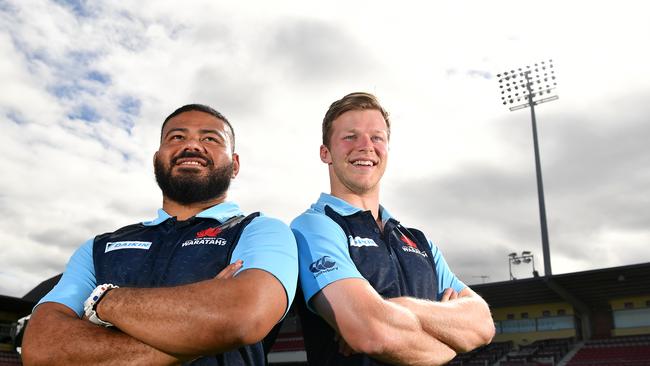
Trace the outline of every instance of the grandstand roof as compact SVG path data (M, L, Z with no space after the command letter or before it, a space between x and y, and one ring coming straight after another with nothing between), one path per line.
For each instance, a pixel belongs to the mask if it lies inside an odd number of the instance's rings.
M472 285L471 288L478 293L493 307L503 307L555 302L568 302L573 304L576 300L592 308L608 307L608 302L612 299L650 294L650 263L639 264L578 272L555 275L549 277L537 277L492 283Z
M22 299L33 302L35 304L53 288L58 282L63 274L59 274L42 282L37 286L26 294Z
M0 295L0 311L15 314L18 318L30 314L35 303L28 301L26 301L20 298L11 297L11 296Z
M22 298L0 295L0 311L4 311L14 313L21 317L30 314L36 303L59 281L61 274L60 274L44 281L29 292Z

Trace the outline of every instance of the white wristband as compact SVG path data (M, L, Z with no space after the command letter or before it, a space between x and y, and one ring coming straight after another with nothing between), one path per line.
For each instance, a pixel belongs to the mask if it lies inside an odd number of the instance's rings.
M108 322L101 320L97 314L96 309L98 303L108 291L120 287L112 284L103 284L96 287L88 298L84 301L84 312L90 322L99 325L106 327L111 327L114 325Z

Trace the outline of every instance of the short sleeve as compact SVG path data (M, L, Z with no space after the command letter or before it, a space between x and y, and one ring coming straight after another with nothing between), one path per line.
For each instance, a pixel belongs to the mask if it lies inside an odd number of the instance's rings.
M240 258L243 262L242 270L254 268L268 272L278 279L285 289L287 300L287 307L285 314L293 300L296 292L298 273L298 263L296 242L288 226L280 220L264 216L258 216L246 226L232 254L231 264Z
M363 278L350 257L348 248L347 239L343 230L333 220L322 214L308 211L295 219L291 224L291 228L296 238L298 249L301 287L307 304L310 305L309 300L318 292L335 281L348 278Z
M461 281L460 281L450 269L439 248L430 241L429 242L433 256L434 263L436 268L438 287L437 299L440 300L445 289L450 288L454 289L454 291L459 292L468 287Z
M90 239L77 249L70 259L60 280L54 288L38 302L37 306L46 302L56 302L64 305L76 312L80 318L83 314L83 303L91 293L97 285L94 268L92 253L94 239Z

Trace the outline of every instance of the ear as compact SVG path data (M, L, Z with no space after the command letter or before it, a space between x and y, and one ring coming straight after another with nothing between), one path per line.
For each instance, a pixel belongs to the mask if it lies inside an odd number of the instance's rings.
M332 162L331 155L329 150L325 145L321 145L320 148L320 158L322 162L328 164L332 164Z
M159 151L156 151L153 156L153 165L155 169L156 160L158 152Z
M240 167L239 155L237 153L233 153L232 156L233 173L231 178L234 179L238 174Z

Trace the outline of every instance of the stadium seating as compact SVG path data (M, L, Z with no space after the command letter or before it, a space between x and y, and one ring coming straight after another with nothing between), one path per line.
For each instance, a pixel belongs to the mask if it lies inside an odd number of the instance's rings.
M569 351L573 346L574 342L574 338L562 338L560 339L549 339L536 341L529 345L525 345L519 346L519 349L509 351L505 359L499 364L502 366L549 366L556 365Z
M17 353L9 351L0 351L0 366L17 366L22 365L20 357Z
M567 364L567 366L643 366L650 365L650 335L642 335L638 336L626 336L587 341L583 347L577 352Z
M492 365L496 362L511 350L513 346L513 342L495 342L464 354L460 354L453 359L448 365L457 366L487 366Z
M304 341L301 332L296 332L294 333L283 333L279 334L274 344L271 349L271 352L279 352L304 351Z

